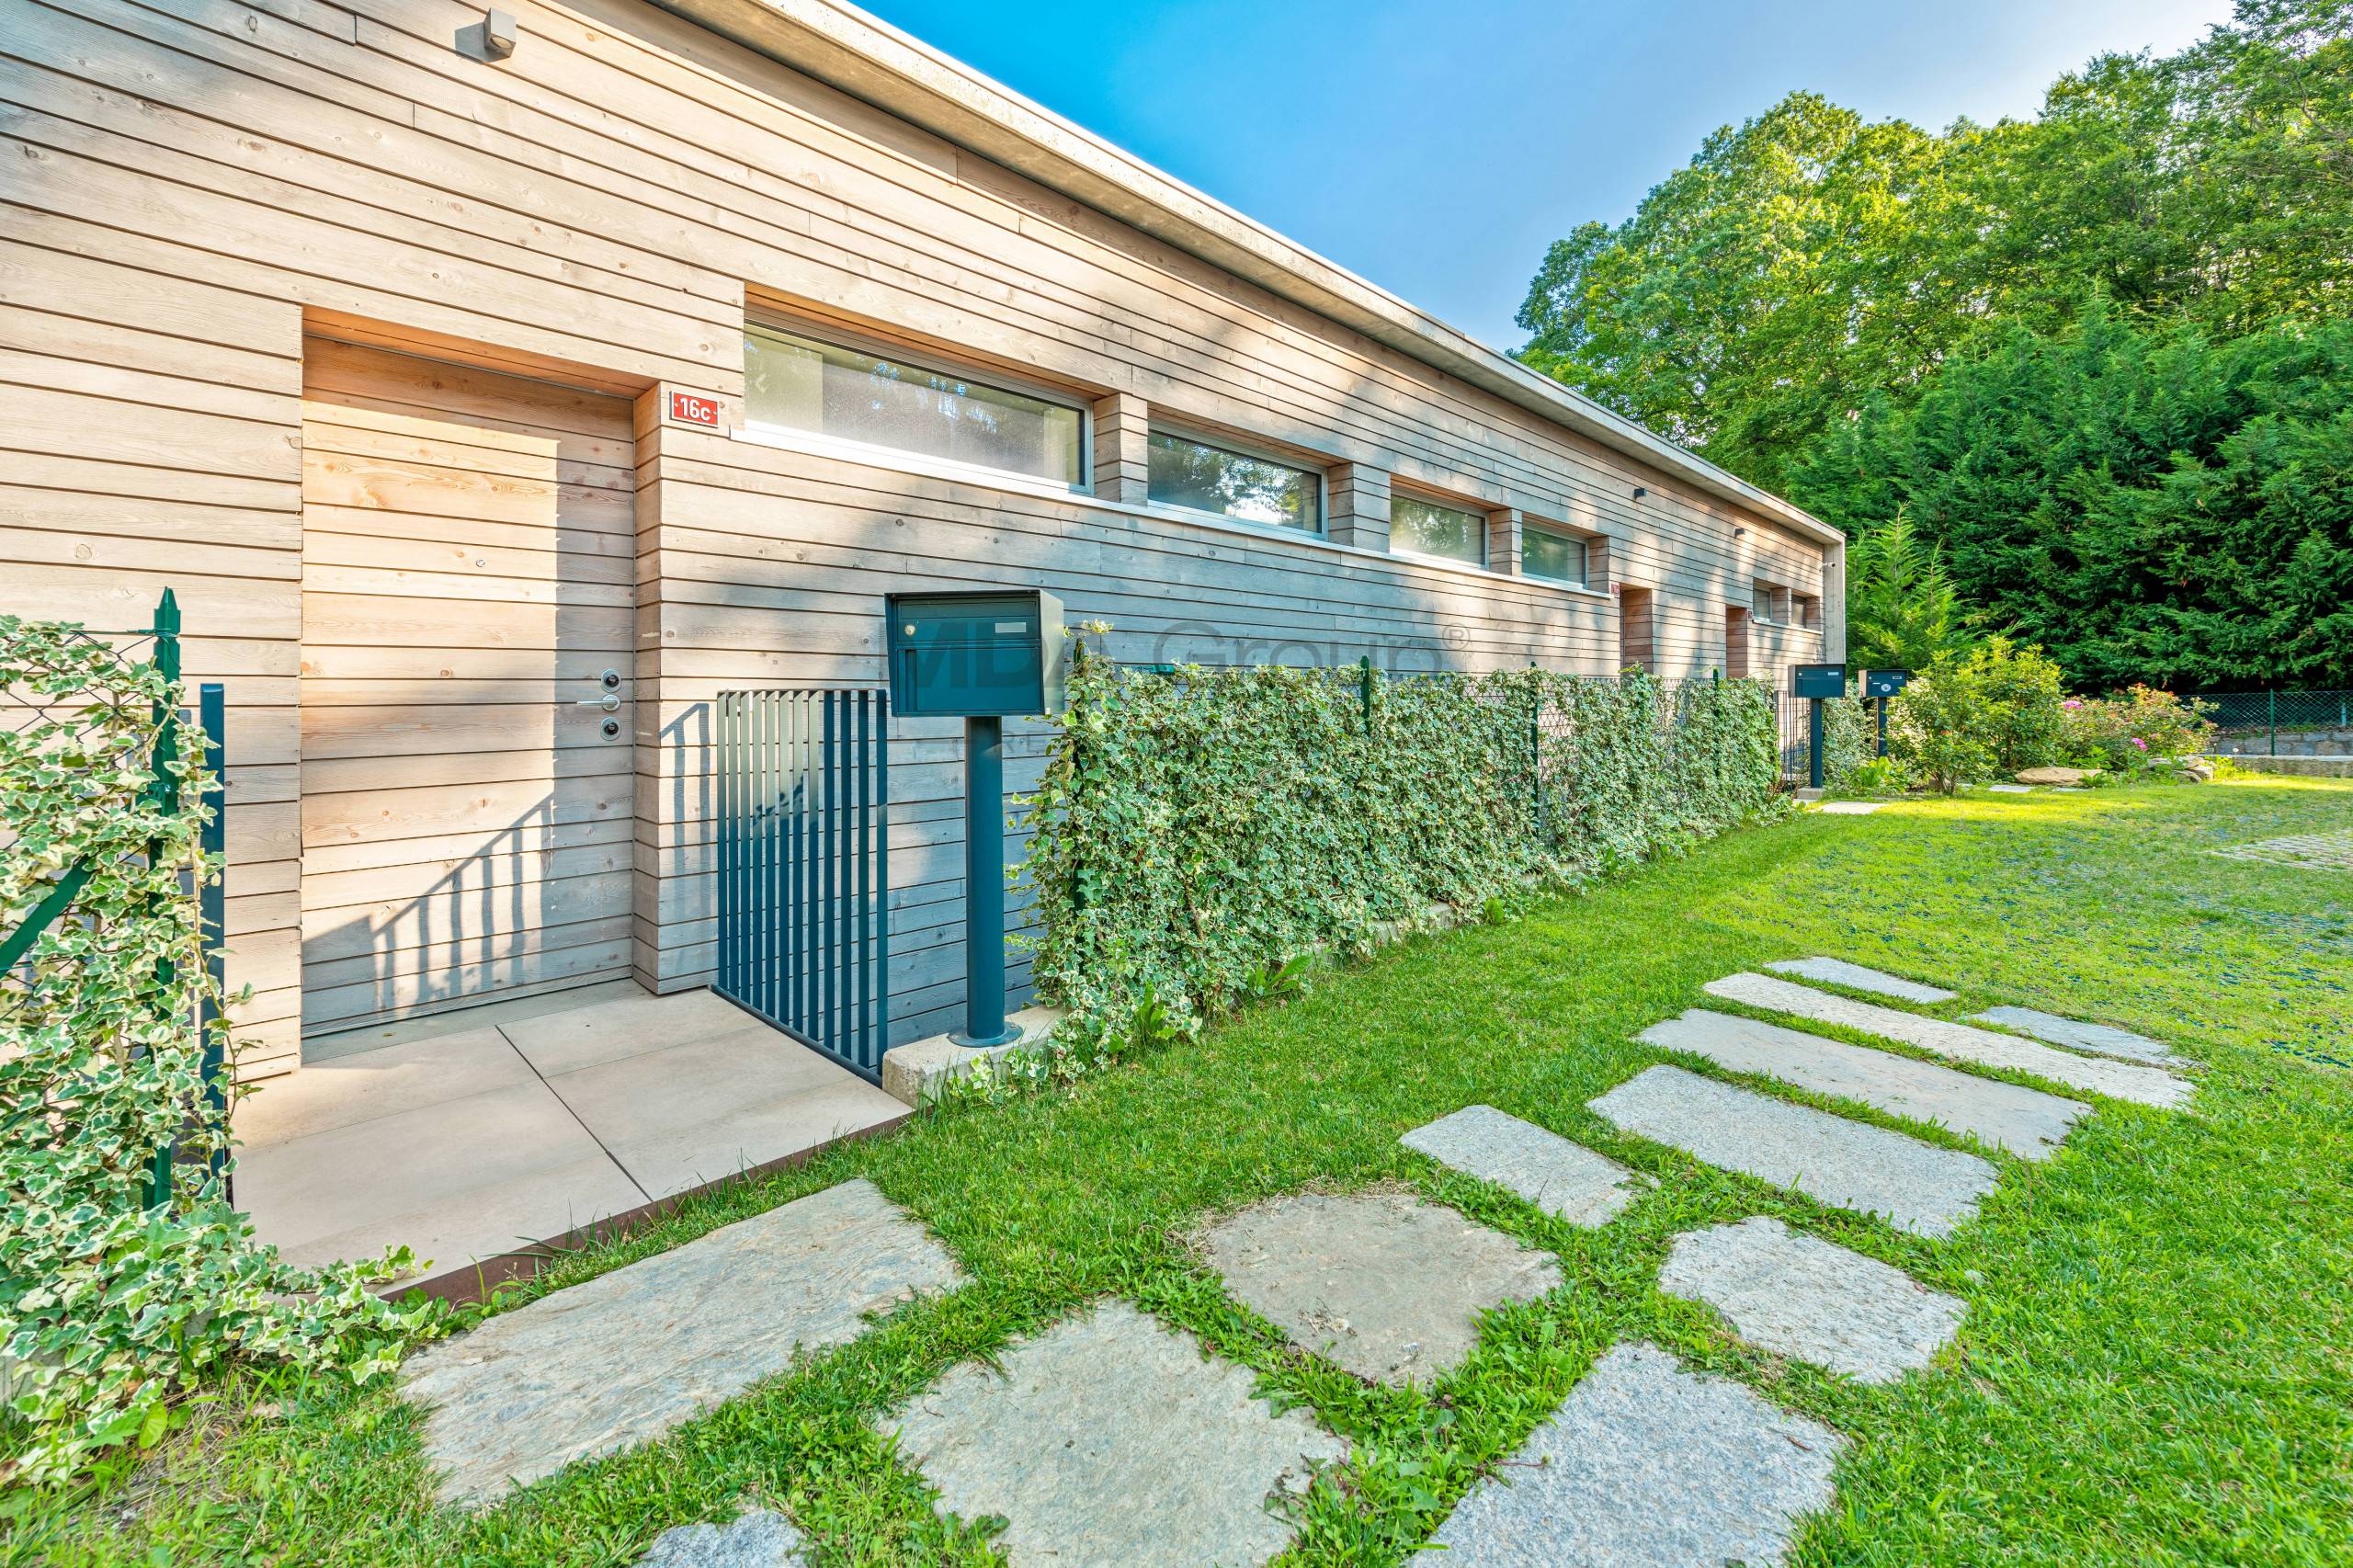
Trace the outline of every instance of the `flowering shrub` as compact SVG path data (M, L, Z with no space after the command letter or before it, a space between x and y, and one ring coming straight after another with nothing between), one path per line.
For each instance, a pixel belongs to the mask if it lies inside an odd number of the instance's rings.
M1131 670L1081 649L1037 795L1027 869L1043 930L1032 942L1038 990L1075 1013L1125 1022L1146 999L1179 1030L1245 996L1259 978L1310 951L1362 949L1383 930L1417 923L1437 904L1471 909L1532 881L1577 881L1726 827L1768 805L1779 770L1773 699L1756 682L1689 683L1672 696L1648 676L1597 682L1535 670L1366 681L1357 672L1288 668Z
M2063 704L2064 751L2074 764L2126 773L2169 766L2182 757L2204 750L2211 743L2214 726L2204 717L2205 705L2186 701L2166 691L2138 685L2110 699L2068 699Z
M2004 638L1993 638L1962 656L1940 655L1894 699L1891 711L1891 751L1916 775L1940 792L1950 793L1961 783L2051 764L2063 756L2066 718L2062 673L2037 647L2018 647Z
M0 687L15 699L0 734L0 932L14 932L76 865L88 877L0 989L0 1482L61 1482L111 1447L154 1442L170 1423L173 1396L236 1356L368 1377L390 1370L406 1336L429 1321L426 1308L404 1312L375 1299L368 1285L407 1259L317 1271L284 1267L233 1208L202 1161L229 1142L225 1119L206 1112L199 1003L224 1003L202 961L193 887L220 873L200 849L205 776L200 747L188 746L160 779L149 766L161 710L176 709L183 693L152 666L130 663L76 629L0 617ZM149 1206L148 1176L156 1151L176 1142L184 1156L162 1201Z

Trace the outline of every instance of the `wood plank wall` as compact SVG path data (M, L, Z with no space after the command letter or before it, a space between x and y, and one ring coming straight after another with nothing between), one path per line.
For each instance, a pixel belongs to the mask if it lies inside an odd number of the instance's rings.
M628 394L673 381L735 402L746 289L1008 365L1089 397L1138 399L1155 415L1381 472L1484 509L1509 507L1607 537L1612 580L1655 589L1659 667L1693 674L1722 662L1722 608L1761 575L1838 603L1817 547L1362 337L639 0L515 5L523 45L498 63L465 51L480 7L432 0L7 0L0 59L0 519L8 608L110 624L136 621L167 582L188 608L191 674L231 683L233 972L257 993L239 1018L257 1073L294 1062L300 978L302 327ZM1599 672L1616 651L1615 606L1505 579L1410 565L813 457L668 426L639 409L638 971L667 986L697 983L707 896L691 861L698 794L674 756L697 705L723 685L870 673L854 605L910 574L948 585L1045 572L1081 613L1120 622L1123 655L1308 657L1398 646L1468 668L1538 658ZM952 829L927 801L909 799L899 828L910 854L953 865ZM905 1017L924 1017L940 992L915 985Z

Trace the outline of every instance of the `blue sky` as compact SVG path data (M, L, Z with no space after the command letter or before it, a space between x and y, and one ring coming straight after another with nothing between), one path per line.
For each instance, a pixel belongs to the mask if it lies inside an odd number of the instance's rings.
M1793 88L1811 88L1874 118L1901 117L1928 127L2033 114L2049 80L2105 49L2175 51L2229 16L2228 0L1696 0L1603 4L1509 0L1131 0L1125 6L1035 0L862 0L880 16L1497 347L1521 341L1512 318L1547 244L1586 218L1619 221L1713 128L1751 117Z

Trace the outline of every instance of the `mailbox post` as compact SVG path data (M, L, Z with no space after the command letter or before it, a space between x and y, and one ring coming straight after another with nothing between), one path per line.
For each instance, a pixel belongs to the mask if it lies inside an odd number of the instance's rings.
M901 715L915 717L961 717L965 722L966 1027L949 1037L957 1045L981 1049L1010 1043L1020 1032L1006 1022L1005 985L1005 820L1001 722L1006 714L1046 714L1062 710L1066 634L1060 600L1043 590L892 595L885 599L892 704Z
M1810 701L1810 788L1819 790L1824 785L1824 699L1845 696L1845 668L1843 665L1800 665L1792 667L1792 695Z
M1888 755L1887 741L1888 699L1907 686L1913 672L1900 669L1865 670L1863 677L1863 695L1877 701L1877 756L1883 758Z

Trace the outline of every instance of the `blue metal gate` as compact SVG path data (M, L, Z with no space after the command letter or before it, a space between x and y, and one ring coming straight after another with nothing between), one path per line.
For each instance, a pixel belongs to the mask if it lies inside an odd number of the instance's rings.
M870 1079L878 1079L887 1039L887 693L874 688L730 691L720 696L715 742L718 785L718 993Z

